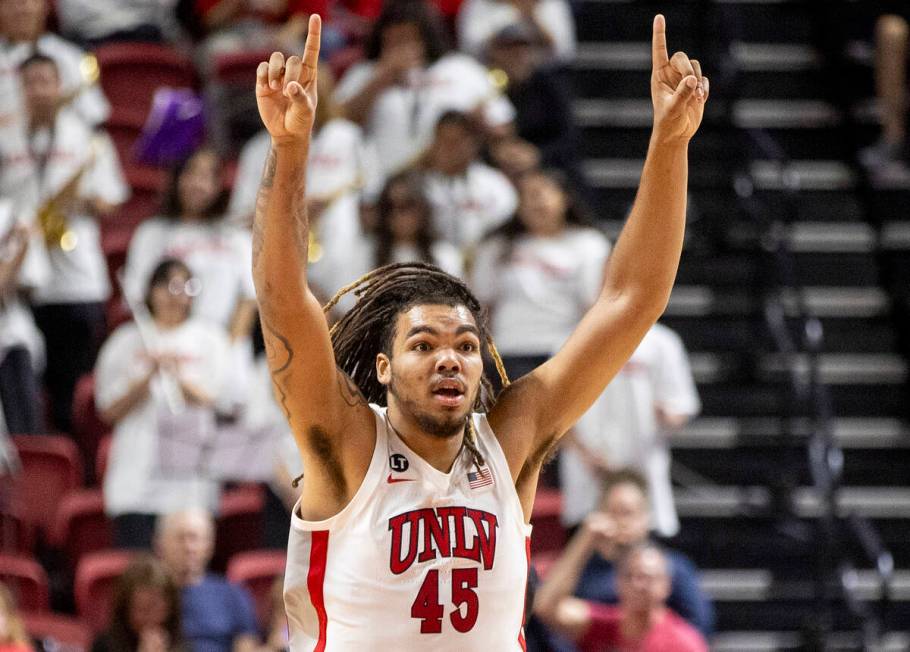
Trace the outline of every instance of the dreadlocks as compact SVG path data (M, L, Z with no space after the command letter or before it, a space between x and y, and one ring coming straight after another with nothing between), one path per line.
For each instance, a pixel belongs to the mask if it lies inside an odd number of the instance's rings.
M324 307L324 312L328 313L342 297L352 291L358 298L358 302L330 329L331 339L337 365L350 376L368 402L385 406L387 388L378 381L375 364L376 354L383 352L390 356L397 315L418 304L464 305L475 318L485 350L493 360L504 388L510 384L503 363L487 330L484 310L465 283L432 265L421 263L396 263L383 266L365 275L353 283L340 289ZM481 388L476 397L473 410L486 412L496 403L492 385L484 373L481 378ZM470 452L476 465L483 466L485 461L479 450L472 419L468 417L464 445Z

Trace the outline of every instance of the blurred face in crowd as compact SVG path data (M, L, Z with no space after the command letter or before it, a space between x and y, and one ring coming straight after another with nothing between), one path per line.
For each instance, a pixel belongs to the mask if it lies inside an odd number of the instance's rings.
M203 216L222 191L221 163L217 155L209 150L202 150L193 155L180 174L178 181L178 194L180 205L182 209L182 218L196 219Z
M130 628L137 633L150 629L160 628L165 625L171 613L171 606L164 591L155 586L138 586L131 595L128 615Z
M521 177L540 167L540 152L534 145L515 136L496 139L491 145L490 154L495 164L515 185Z
M647 498L638 486L630 482L623 482L612 486L604 497L600 511L607 515L613 525L613 543L623 548L644 542L647 538L649 530L650 516Z
M210 516L206 512L188 511L165 516L160 529L156 543L157 550L160 557L178 583L183 586L194 583L202 579L214 550L214 525Z
M671 590L671 584L667 560L657 548L647 547L631 552L623 562L617 576L617 590L621 606L627 613L644 614L659 609L664 606Z
M568 199L560 186L552 179L541 173L532 173L525 176L519 184L519 200L518 217L531 234L541 236L548 236L555 235L561 232L565 225Z
M415 67L424 65L426 61L426 47L420 27L417 23L409 22L401 22L387 25L383 30L381 36L381 57L394 59L399 67L408 64Z
M27 109L32 122L44 123L52 121L60 101L61 96L59 75L56 65L50 62L33 62L21 70L21 80Z
M199 292L199 280L191 277L185 270L178 268L173 268L165 280L155 284L151 289L150 296L151 312L157 323L168 326L176 326L182 323L188 318L192 305L193 297Z
M395 241L404 242L413 242L426 226L427 217L424 212L421 200L413 195L408 186L402 183L391 187L389 194L389 204L388 227Z
M502 69L508 77L511 84L525 82L535 70L536 52L532 44L524 41L516 41L502 40L493 42L489 51L489 63L491 67Z
M461 125L454 123L443 123L437 129L431 152L431 166L442 174L451 175L463 174L471 163L476 159L479 153L480 144L476 135Z
M44 32L47 12L47 5L46 0L0 0L0 33L11 41L16 42L36 40L39 35Z

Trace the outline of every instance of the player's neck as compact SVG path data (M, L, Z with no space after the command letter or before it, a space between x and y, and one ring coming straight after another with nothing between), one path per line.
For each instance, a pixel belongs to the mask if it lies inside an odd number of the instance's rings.
M390 399L387 414L389 423L395 432L404 442L408 447L434 468L444 473L449 473L462 447L465 429L450 437L442 437L428 433L423 429L415 419L398 408L394 401Z

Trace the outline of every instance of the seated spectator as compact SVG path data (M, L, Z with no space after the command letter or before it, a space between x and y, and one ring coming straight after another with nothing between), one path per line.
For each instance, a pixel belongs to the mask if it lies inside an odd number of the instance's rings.
M508 178L501 172L480 161L478 157L483 143L483 134L474 120L466 114L448 110L440 118L435 131L435 138L428 151L423 167L425 192L433 207L433 228L439 236L465 250L473 249L485 234L507 221L514 213L517 206L517 193Z
M182 511L161 517L156 528L155 546L157 553L181 589L182 621L184 638L195 652L249 652L258 649L259 642L255 612L251 597L244 588L228 582L221 577L206 572L214 550L214 523L210 513L203 511Z
M543 57L565 63L573 58L577 47L574 20L569 2L565 0L465 0L459 11L457 23L459 45L461 49L478 58L482 57L494 36L504 29L510 27L521 27L536 34L535 41Z
M0 652L33 652L34 648L21 619L17 612L16 605L12 593L6 585L0 582Z
M65 104L90 126L97 126L106 121L110 114L110 106L97 82L97 75L91 75L91 66L83 66L88 54L77 46L48 31L46 27L49 6L47 0L4 0L0 5L0 48L13 71L37 52L52 59L58 70L61 96L60 103Z
M910 54L910 29L908 22L910 11L904 9L880 16L876 22L875 45L876 52L875 63L876 93L880 111L882 131L879 141L873 146L861 152L861 161L876 172L886 172L888 167L906 168L907 150L907 96L908 92L907 61ZM906 3L892 3L895 7Z
M34 291L32 298L36 322L44 336L47 352L45 379L53 413L53 426L64 432L70 432L72 395L77 380L92 369L98 348L106 330L104 305L111 293L107 264L101 248L100 219L109 215L128 198L129 192L113 143L105 133L97 131L63 100L63 80L55 60L44 55L34 54L23 62L20 69L29 122L26 149L9 163L32 171L39 194L38 223L42 229L50 265L48 281Z
M570 528L578 525L588 513L597 508L604 474L621 467L633 467L646 478L654 529L661 536L669 538L678 534L679 523L675 507L670 474L670 436L699 412L700 403L686 352L680 337L663 324L655 324L647 333L629 360L582 419L583 424L568 435L559 456L560 483L563 493L562 523Z
M624 551L617 563L618 569L616 580L619 606L610 606L570 597L571 587L596 539L612 527L606 523L595 525L585 525L552 569L537 595L535 611L552 628L575 641L582 652L599 652L603 650L616 650L623 652L708 652L707 644L700 633L666 606L670 588L670 562L657 545L649 542L639 543Z
M505 28L494 36L486 51L488 65L504 72L508 81L504 91L515 108L515 129L517 136L540 148L541 166L560 168L578 191L584 191L586 185L579 163L581 159L578 148L579 137L573 118L572 92L563 71L540 57L535 49L540 36L525 24L516 24Z
M177 0L56 0L56 16L60 31L66 37L89 47L108 41L137 41L154 42L171 41L177 38L175 11Z
M310 280L327 296L331 297L339 289L375 268L391 263L418 261L433 264L456 276L462 276L464 272L461 253L454 245L436 238L432 226L432 209L423 189L423 179L418 172L408 172L397 175L389 180L379 198L377 207L378 223L374 232L349 245L345 253L312 275ZM341 308L347 308L351 305L343 300ZM354 300L349 294L345 299Z
M584 551L583 560L569 590L578 598L605 604L616 604L619 599L616 583L616 561L628 550L648 540L650 517L647 498L647 485L643 476L634 470L624 469L608 476L600 509L590 514L581 530L574 536L570 546ZM667 605L707 637L713 632L714 620L713 606L699 585L696 569L691 561L679 551L665 550L670 567L670 592L667 599Z
M43 245L30 230L12 215L14 201L0 197L0 407L7 432L11 434L44 433L41 393L38 378L44 359L43 339L22 296L44 283L49 272Z
M194 295L199 287L186 266L178 260L165 259L153 271L145 296L151 323L138 314L142 329L133 321L118 328L104 344L96 368L96 402L101 418L115 428L104 484L105 511L112 519L116 547L150 547L156 516L189 506L215 508L218 497L218 484L206 475L202 444L212 436L215 421L213 404L227 379L228 343L222 328L190 316ZM173 409L173 392L187 405ZM173 461L174 451L185 459Z
M126 291L135 297L142 296L153 268L165 257L180 259L192 269L202 287L193 303L193 316L220 325L229 331L232 342L248 338L254 324L256 308L251 268L252 244L249 232L230 225L225 219L227 196L224 181L223 161L212 149L201 148L174 169L160 215L143 222L133 235L127 255L125 270Z
M492 334L511 378L516 379L538 366L561 346L600 293L606 261L610 248L607 238L600 231L588 226L583 210L558 174L532 171L519 182L519 205L515 217L480 244L475 259L472 282L476 296L490 309Z
M469 56L448 51L437 15L428 4L414 0L391 0L384 8L366 45L366 60L350 68L339 85L337 95L350 119L362 124L381 155L380 164L387 177L416 163L429 145L438 119L447 110L476 112L488 129L500 132L507 131L515 113L508 100L498 95L485 68Z
M150 556L142 556L132 561L118 579L113 591L110 623L107 630L94 640L91 652L170 652L186 650L181 625L181 609L179 587L161 562Z

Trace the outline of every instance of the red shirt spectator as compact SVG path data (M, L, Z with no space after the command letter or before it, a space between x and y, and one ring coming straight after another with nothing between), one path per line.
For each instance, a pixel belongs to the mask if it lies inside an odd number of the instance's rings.
M708 648L698 631L670 610L666 609L654 618L653 624L646 632L643 638L633 638L628 636L622 625L622 612L619 607L592 603L588 603L590 623L587 630L577 644L581 652L604 652L608 651L627 652L707 652Z

